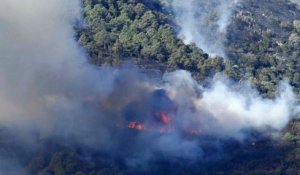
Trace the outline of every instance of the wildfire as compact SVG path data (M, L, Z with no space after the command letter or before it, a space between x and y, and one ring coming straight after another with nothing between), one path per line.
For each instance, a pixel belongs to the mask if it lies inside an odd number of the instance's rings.
M175 131L175 129L179 129L184 133L190 135L197 136L201 135L201 131L195 128L190 127L186 126L181 126L183 127L178 126L178 128L176 128L172 121L172 119L170 115L166 112L161 112L159 113L155 113L155 115L159 120L159 122L155 123L145 123L134 121L129 121L127 125L127 128L139 131L146 131L164 133L171 133Z
M159 121L158 123L152 124L154 123L150 124L151 123L144 124L140 122L134 121L129 121L127 125L128 128L140 131L158 131L161 133L165 133L170 132L170 131L172 128L172 120L170 116L165 112L160 112L162 113L158 113L154 116L158 115Z
M133 129L135 129L141 131L145 130L145 126L142 124L138 122L132 121L131 120L128 124L128 128Z
M171 118L166 112L162 112L161 114L160 112L160 119L163 124L167 125L171 123Z

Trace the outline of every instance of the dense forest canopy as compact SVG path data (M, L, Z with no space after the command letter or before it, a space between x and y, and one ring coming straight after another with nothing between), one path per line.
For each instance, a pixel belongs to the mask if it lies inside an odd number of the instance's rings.
M203 80L213 76L217 73L224 72L232 79L236 81L245 80L250 80L265 97L273 97L279 81L284 80L291 82L297 92L299 88L299 76L297 71L298 67L299 49L297 49L299 44L299 20L299 13L295 13L289 9L299 11L295 4L282 5L286 2L273 2L275 3L252 1L246 2L240 6L236 10L232 23L229 27L227 43L227 50L228 58L215 57L211 58L194 44L189 45L185 45L181 39L177 38L176 32L171 10L164 8L156 1L139 1L135 0L121 1L97 1L87 0L83 2L85 8L84 17L86 23L86 27L79 31L79 41L87 50L90 56L90 61L95 64L119 64L127 58L133 58L144 66L155 67L160 64L163 70L185 69L191 71L197 79ZM283 6L288 13L273 13L276 6ZM269 14L274 14L271 18L265 16L266 19L259 18L260 13ZM261 8L254 5L261 3ZM269 20L269 24L264 22Z
M83 23L74 27L76 34L75 38L88 56L88 60L92 65L118 67L129 61L143 70L152 70L159 69L162 73L180 69L188 70L200 84L206 86L217 75L226 75L235 88L246 82L250 82L264 98L269 99L276 98L278 83L284 80L289 82L298 96L300 92L300 10L297 5L287 0L245 0L235 8L226 36L226 57L217 56L213 57L206 53L194 43L186 44L178 35L179 27L174 19L174 11L163 4L172 1L146 0L82 0ZM118 147L110 154L96 147L84 147L75 141L70 143L62 137L55 136L51 138L38 137L38 144L29 148L20 144L23 140L12 134L4 127L0 129L0 169L13 174L64 175L93 175L168 174L215 174L219 175L228 174L286 174L290 175L299 174L300 162L300 120L294 120L281 132L273 136L276 140L258 132L251 133L249 137L241 142L231 138L225 139L214 138L203 136L201 142L205 156L198 160L185 159L179 156L170 160L164 155L158 155L159 159L151 161L146 166L136 168L128 167L119 152ZM135 138L123 138L119 141L121 146L135 153L134 147L131 141L140 136L139 134L130 130L120 130L112 134L130 134ZM84 100L84 109L97 108L100 104L93 104L93 97L87 96ZM115 99L102 105L118 105ZM98 123L93 117L89 118L97 128ZM129 107L135 107L141 105L138 101ZM158 94L164 96L164 91L158 91L154 96ZM87 127L81 130L77 128L79 132L91 129ZM58 97L53 97L48 101L53 102ZM210 145L210 140L220 144ZM217 151L221 152L219 156L215 156ZM167 104L169 99L163 99ZM171 111L177 110L171 107ZM32 131L34 136L38 134ZM120 94L124 92L116 92Z
M224 73L237 83L245 81L250 81L264 97L271 98L276 94L278 83L283 80L289 81L298 95L300 86L299 62L300 52L299 48L300 36L299 23L300 11L296 4L285 1L263 1L253 0L245 1L237 6L233 15L232 22L228 28L226 46L227 58L215 57L210 57L194 44L186 45L177 35L177 27L171 9L167 9L157 1L123 0L114 1L94 0L84 0L84 18L87 26L79 31L79 41L88 51L90 61L95 64L119 64L127 58L134 59L139 65L150 68L160 67L164 71L178 69L185 69L191 71L198 80L204 80L218 73ZM285 172L291 174L295 173L299 166L297 156L299 152L299 122L292 122L283 137L288 142L279 144L269 143L258 143L259 149L254 152L255 160L245 151L244 153L237 153L237 157L228 162L232 167L227 169L220 168L220 172L216 172L209 168L205 170L210 174L229 174L240 174L241 172L251 174L281 174ZM268 156L264 154L265 149L272 149ZM242 162L246 160L249 155L249 162ZM235 162L243 160L240 165ZM256 168L250 170L251 165ZM267 169L270 165L274 168Z
M143 66L155 67L160 64L165 69L186 69L196 74L198 78L203 80L209 76L213 76L216 72L220 72L224 70L224 62L222 58L218 57L208 59L208 55L194 45L185 45L181 40L177 38L173 26L172 17L164 13L160 8L152 9L159 6L158 2L147 1L147 2L131 0L125 1L90 1L88 0L83 2L85 11L84 16L87 27L79 31L79 41L87 50L90 56L90 61L95 64L118 64L127 58L132 58L139 63L143 63Z
M259 1L253 0L251 1L245 1L242 6L240 6L233 17L232 23L228 28L228 52L231 59L232 63L238 65L240 69L247 78L251 79L261 92L267 94L268 97L275 91L275 87L278 82L282 80L288 80L293 86L298 95L299 93L299 59L300 55L299 46L299 35L299 20L300 18L299 7L295 4L284 1ZM276 8L280 6L282 8Z

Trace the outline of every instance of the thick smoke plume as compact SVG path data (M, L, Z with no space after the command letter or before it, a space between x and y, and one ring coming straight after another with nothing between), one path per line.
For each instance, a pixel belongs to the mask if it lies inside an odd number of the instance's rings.
M191 74L185 71L176 71L162 75L159 80L149 77L133 66L125 66L119 69L106 67L95 67L87 63L85 57L83 49L79 48L74 38L73 24L80 20L80 5L79 0L48 0L47 2L38 0L2 0L0 10L0 126L14 132L20 143L34 148L34 144L41 139L50 138L59 138L70 143L74 143L124 157L130 165L135 165L142 159L146 160L155 158L156 153L167 156L184 157L195 159L201 158L202 152L200 141L202 136L210 136L224 139L231 138L242 140L247 137L246 130L272 131L280 131L287 123L294 113L295 99L292 90L287 84L283 84L277 98L273 100L261 98L255 91L245 85L246 91L233 89L222 81L215 81L210 89L203 88L192 78ZM219 47L211 46L223 40L212 40L212 44L203 42L201 33L187 31L183 28L188 41L192 39L212 48L211 53L221 54ZM154 127L164 127L162 123L155 118L159 112L167 112L171 119L171 127L165 134L160 131L156 132ZM150 128L146 131L136 133L127 126L129 120L137 120ZM218 33L223 33L226 27L228 17L224 16L220 17L216 14ZM182 11L187 9L195 1L185 1ZM217 9L221 9L224 4L213 0ZM234 5L227 1L223 1L228 3L223 10ZM192 134L193 139L185 135ZM203 29L204 34L210 29ZM213 6L210 1L207 6Z
M183 39L186 44L195 43L198 47L202 49L211 56L219 56L226 57L224 43L226 40L227 27L231 21L231 16L233 11L239 0L212 0L208 1L204 0L173 0L165 4L167 4L171 8L174 13L176 19L175 20L176 24L180 27L179 36Z
M300 7L300 0L292 0L290 1L298 5L297 6L299 9Z

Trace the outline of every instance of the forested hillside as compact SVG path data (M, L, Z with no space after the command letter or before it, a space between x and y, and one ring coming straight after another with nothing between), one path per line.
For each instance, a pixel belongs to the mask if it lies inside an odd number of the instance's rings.
M281 80L288 80L294 87L296 92L299 94L300 80L299 68L300 48L300 11L298 5L284 1L260 1L252 0L250 1L244 1L237 9L233 18L233 23L229 26L228 39L228 52L230 56L230 61L234 64L238 65L239 69L242 73L245 79L251 79L252 83L256 84L260 91L270 97L275 91L276 84Z
M204 80L218 72L224 72L232 79L236 81L250 80L265 97L273 97L279 81L284 80L290 81L298 93L299 89L299 75L297 69L299 54L299 10L296 5L285 1L267 2L249 1L245 1L238 6L234 15L232 24L228 28L227 39L227 49L228 59L217 57L211 58L194 44L186 45L176 35L176 27L172 15L172 11L163 9L158 1L141 1L135 0L105 1L85 0L84 5L85 9L84 18L87 26L79 31L79 41L88 51L90 61L95 64L119 64L125 60L137 61L141 66L150 68L157 67L164 70L185 69L193 72L196 78L200 80ZM276 9L280 6L282 9Z
M255 87L263 98L272 99L278 95L277 86L282 79L289 82L298 96L300 92L300 7L288 0L244 0L236 8L226 34L226 58L218 57L211 57L195 44L185 44L178 34L179 27L174 20L174 12L161 4L161 0L82 0L83 14L83 22L75 26L76 34L75 38L78 43L85 51L88 60L92 65L101 66L120 67L127 62L136 65L142 70L158 70L162 73L180 69L188 70L201 85L209 85L211 79L216 75L226 75L234 87L239 88L242 83L249 82ZM198 138L203 152L201 158L188 159L183 156L173 156L171 161L168 156L155 152L155 157L143 165L138 159L128 161L128 157L139 153L135 145L148 145L156 143L135 143L141 135L137 131L129 129L118 123L114 125L113 133L104 141L108 142L109 148L98 147L98 135L109 131L101 128L103 120L96 118L103 113L109 117L118 112L118 100L131 101L119 98L123 92L133 92L129 90L131 86L123 87L115 94L114 99L100 102L92 96L94 91L85 93L81 96L67 94L63 97L50 96L46 105L52 105L58 99L65 101L84 98L83 109L89 111L92 115L85 111L80 111L80 117L76 115L78 111L68 114L67 119L62 125L79 131L69 134L60 133L46 138L47 130L41 134L30 130L30 134L34 135L33 140L39 144L32 146L28 144L22 145L27 135L21 138L18 134L14 134L4 127L0 127L0 169L9 174L22 175L131 175L139 174L144 175L160 174L165 175L201 174L214 175L240 174L259 175L296 175L300 173L300 121L296 119L292 120L282 132L270 136L250 129L242 132L250 132L249 137L239 140L228 137L223 139L205 135ZM79 118L83 115L87 121L92 123L92 128L97 128L95 136L90 138L89 125L82 121L83 128L78 128L70 118L72 114ZM155 107L160 105L160 101L156 100L156 96L162 96L163 102L171 106L169 110L173 112L177 110L165 96L165 92L160 89L153 93L149 101L153 102ZM182 134L189 142L199 135L198 131L190 130L191 136L186 133ZM142 106L141 101L130 103L130 107ZM110 136L124 136L115 143ZM167 153L169 148L174 148L166 141L164 147ZM92 146L86 146L84 142L92 138ZM65 88L72 91L76 83L69 86L55 89ZM82 140L72 140L78 132ZM142 115L146 107L141 107L137 113ZM81 84L79 90L74 92L78 94L85 86ZM115 83L122 86L122 80L117 79ZM98 109L100 105L104 105L104 111ZM128 162L134 164L139 166L128 166ZM156 137L152 133L145 137ZM155 111L153 116L160 116ZM141 124L137 129L144 129ZM78 75L72 74L71 79ZM55 78L61 75L55 73ZM166 122L170 120L167 115ZM75 107L81 106L76 103ZM191 94L195 96L200 94Z
M113 1L95 0L84 0L85 11L84 16L87 26L79 32L79 42L87 49L92 63L97 64L120 64L125 60L136 61L142 67L155 68L159 67L163 70L184 69L191 71L198 80L204 80L218 73L224 73L237 83L250 80L264 97L273 98L277 91L276 87L281 80L289 81L299 94L300 83L299 68L300 62L299 37L300 11L296 4L286 1L266 1L248 0L240 3L234 13L232 22L228 28L226 47L228 58L215 57L211 58L194 44L186 45L177 37L176 28L171 11L162 7L158 1L124 0ZM278 143L263 140L251 146L243 145L241 150L237 149L232 153L233 157L214 167L206 166L193 166L194 171L189 173L206 172L210 174L296 174L300 167L299 162L299 134L300 130L298 121L293 121L282 136L283 140ZM181 173L183 167L179 167Z
M125 0L111 1L106 1L84 0L84 7L85 10L84 17L87 27L79 31L79 42L87 49L89 56L91 62L98 65L103 64L119 64L125 60L135 61L142 66L153 68L162 67L162 69L186 69L194 73L198 78L203 80L209 76L213 75L217 72L223 71L225 66L222 58L218 57L208 59L208 55L194 45L185 45L181 40L177 38L172 20L172 16L163 13L161 5L157 2L153 1Z

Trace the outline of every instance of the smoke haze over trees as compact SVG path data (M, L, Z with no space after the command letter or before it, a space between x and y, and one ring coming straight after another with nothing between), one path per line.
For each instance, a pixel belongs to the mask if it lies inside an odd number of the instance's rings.
M263 98L261 89L256 90L250 79L242 82L243 66L248 67L233 58L209 57L216 55L224 56L227 51L224 45L231 15L238 17L238 13L231 11L222 16L222 12L215 11L217 18L212 21L217 31L216 39L209 43L202 32L190 33L192 38L187 40L197 44L186 45L177 35L174 25L181 25L179 17L170 15L158 1L148 2L133 0L106 1L102 0L51 0L46 3L36 0L18 1L4 0L0 8L0 90L0 122L1 128L0 173L7 174L141 174L161 173L172 174L190 170L189 174L198 174L204 172L219 174L223 172L231 173L240 168L248 169L246 162L253 159L264 162L263 166L278 166L277 172L281 173L289 169L292 173L295 164L288 161L297 161L297 156L280 164L287 157L298 153L299 139L297 135L299 124L290 121L296 118L298 113L297 96L292 89L297 88L296 79L291 86L288 81L274 80L274 90L270 92L270 98ZM289 16L293 33L289 44L296 44L298 32L296 20ZM212 1L217 4L216 9L230 9L234 4L224 7L220 1ZM220 43L214 50L209 51L201 45L214 45ZM293 53L298 58L296 48L291 46L286 54ZM211 8L212 4L199 1L201 7ZM268 165L264 159L267 154L274 158ZM291 129L282 136L282 132L290 122ZM155 75L151 72L158 67L163 72ZM263 58L256 60L257 67L261 67ZM263 41L259 41L266 49L270 46ZM210 14L197 14L207 19ZM179 31L188 33L182 25ZM186 11L173 5L174 10ZM140 125L132 127L131 120ZM229 55L236 55L232 44L232 51ZM267 54L261 50L260 55ZM231 167L224 168L225 163ZM231 25L237 25L234 20ZM133 62L124 65L129 60Z
M175 21L179 28L179 37L181 37L186 44L194 43L200 48L213 57L218 56L226 57L226 53L224 45L226 41L227 27L231 23L231 19L232 13L239 1L240 0L213 0L209 1L201 0L190 0L184 1L178 0L174 0L166 3L173 12L175 17Z

